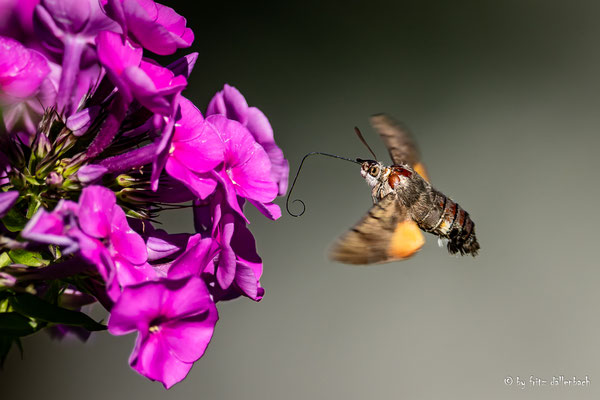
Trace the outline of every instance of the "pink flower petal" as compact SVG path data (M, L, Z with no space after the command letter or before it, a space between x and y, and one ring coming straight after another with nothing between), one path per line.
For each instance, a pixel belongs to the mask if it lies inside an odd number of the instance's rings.
M202 121L193 131L194 138L186 141L179 140L178 132L181 128L176 128L176 132L171 147L171 157L175 158L193 172L202 173L210 171L223 161L223 145L214 127L210 124Z
M233 185L237 194L243 197L259 201L264 203L273 201L277 194L277 184L270 178L271 166L268 156L263 149L253 138L249 131L237 121L230 120L220 115L207 116L207 121L215 126L225 145L225 159L224 172Z
M202 357L213 335L215 325L218 319L218 314L215 305L211 302L206 312L196 316L171 323L165 324L164 329L165 339L171 351L180 361L192 363Z
M100 238L107 238L111 230L112 210L116 203L116 198L114 193L110 190L101 186L92 185L87 187L83 190L79 200L80 209L78 214L80 226L85 233L93 237Z
M160 381L166 389L168 389L185 378L194 364L190 363L184 363L172 354L168 343L163 338L161 332L141 335L140 344L135 348L139 349L135 357L130 358L130 364L132 368L142 375L152 380Z
M217 280L222 289L227 289L231 284L235 278L236 270L236 256L230 245L231 240L234 233L235 224L234 223L234 216L228 213L224 215L219 223L219 240L221 247L221 251L219 255L219 261L216 273Z
M177 121L177 127L173 136L173 140L184 141L193 140L202 133L199 128L204 121L202 114L198 108L188 99L182 96L179 103L181 116Z
M129 226L125 213L119 206L115 205L112 211L111 227L111 231L109 236L111 245L116 253L133 264L139 265L145 263L147 259L147 254L146 245L142 237L138 234Z
M199 276L204 270L206 266L215 256L218 249L211 238L202 238L201 234L196 234L189 239L185 252L174 261L169 270L168 277L172 279L184 278L188 276Z
M190 170L183 164L175 158L170 158L165 165L165 169L169 175L185 184L189 190L193 192L197 196L202 199L204 199L214 192L217 185L217 183L212 173L209 172L205 173L195 173Z
M116 13L118 12L122 17L118 19L121 24L125 24L129 34L133 36L143 47L157 54L164 55L172 54L178 48L189 47L195 38L191 29L186 27L186 20L172 9L149 0L112 0L107 11ZM117 6L115 3L122 3Z
M123 291L118 300L112 308L108 323L108 329L111 334L116 335L121 335L129 333L135 330L147 332L152 321L161 315L162 303L166 294L163 285L158 281L156 282L149 282L127 287Z
M238 262L235 277L235 282L240 289L245 294L250 298L254 300L259 300L259 289L260 285L257 278L252 270L249 266L242 262Z
M224 101L223 92L221 91L215 94L209 103L206 112L206 116L217 114L226 115L226 106Z
M43 81L50 72L49 66L45 57L36 51L25 48L21 43L13 39L0 36L0 91L2 97L6 97L18 99L23 99L32 95L38 90Z
M213 303L211 299L207 286L203 280L195 276L192 276L181 279L175 280L164 280L159 281L163 286L165 292L162 302L161 315L171 322L201 314L210 308Z
M9 211L19 198L19 191L8 191L6 192L0 192L0 218L4 216Z
M146 263L139 265L134 265L124 259L117 257L115 260L115 274L119 284L122 287L133 285L158 278L157 274L150 264Z
M276 220L280 218L282 214L280 207L276 204L272 203L261 203L254 200L249 200L249 202L255 206L263 215L272 220Z
M226 114L227 118L232 119L238 121L243 125L245 125L247 121L247 117L248 105L244 97L237 88L225 84L223 91L223 97L224 103L226 107Z

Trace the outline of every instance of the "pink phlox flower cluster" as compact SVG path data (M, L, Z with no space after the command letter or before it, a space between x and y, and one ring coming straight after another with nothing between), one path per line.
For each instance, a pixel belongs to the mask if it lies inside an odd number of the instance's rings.
M243 296L258 302L265 295L260 280L264 269L243 207L250 203L269 219L279 219L282 210L273 201L287 191L289 165L276 141L269 120L259 108L250 106L237 88L227 85L212 98L204 115L182 92L186 88L198 55L193 52L164 67L152 55L168 55L192 45L195 36L184 18L169 7L147 0L36 0L19 2L8 0L0 5L0 105L0 132L4 144L0 154L0 231L3 260L10 260L0 275L0 287L16 298L21 287L35 288L39 297L80 313L82 303L68 305L66 299L84 299L86 305L97 300L109 311L108 331L116 336L136 331L138 335L130 361L131 368L168 388L183 379L208 346L218 319L217 303ZM193 209L195 232L171 234L154 226L160 214L185 202ZM89 334L82 326L59 318L55 324L44 320L57 338L71 331L85 339Z

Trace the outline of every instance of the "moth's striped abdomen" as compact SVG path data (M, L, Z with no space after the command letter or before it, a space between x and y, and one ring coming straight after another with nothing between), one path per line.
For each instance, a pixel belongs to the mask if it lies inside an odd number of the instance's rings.
M474 223L467 212L455 202L443 194L432 188L431 198L432 202L431 207L418 222L419 226L426 231L435 234L444 239L448 239L447 248L452 255L460 252L461 256L465 254L477 255L478 251L480 247L475 234Z

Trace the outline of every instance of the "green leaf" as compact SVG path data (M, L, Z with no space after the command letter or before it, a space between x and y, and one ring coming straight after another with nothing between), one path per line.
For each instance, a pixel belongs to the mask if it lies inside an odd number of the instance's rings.
M34 186L38 186L42 184L41 183L33 177L27 174L24 174L23 176L25 180L29 183Z
M8 212L2 219L3 223L8 230L12 232L18 232L22 231L28 221L23 215L16 210L14 206Z
M38 198L34 198L30 201L26 216L26 218L31 219L35 214L41 205L41 203Z
M70 191L75 191L81 188L80 184L79 184L75 181L71 179L65 179L65 180L61 186L63 190Z
M107 330L106 326L95 321L87 315L81 312L66 309L49 303L41 299L34 295L24 293L13 296L9 300L10 304L16 311L35 319L51 323L82 327L90 331Z
M7 336L16 337L28 335L35 332L36 330L31 320L16 312L9 312L5 313L0 313L0 336Z
M12 264L12 261L8 255L8 253L6 252L2 252L4 253L0 254L0 268L4 267L8 265Z
M40 252L30 251L23 249L11 249L8 254L11 259L14 263L27 265L28 266L39 267L49 265L50 261L44 259Z

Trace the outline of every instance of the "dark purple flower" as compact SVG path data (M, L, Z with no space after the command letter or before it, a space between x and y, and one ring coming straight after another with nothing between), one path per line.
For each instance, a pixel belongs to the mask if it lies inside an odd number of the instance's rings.
M73 114L67 119L66 124L75 136L81 136L86 133L88 128L90 127L92 123L98 116L100 114L101 108L100 106L91 106L93 107L86 108Z
M111 312L108 325L109 332L114 335L122 335L138 330L136 343L130 358L130 364L133 369L152 380L159 380L167 389L185 378L195 361L202 357L211 339L218 316L216 308L205 284L201 279L192 276L177 280L169 280L163 279L126 287Z
M61 340L65 339L68 335L72 335L76 337L83 342L85 342L90 338L91 332L81 327L59 324L47 328L49 334L52 339Z
M52 49L60 53L66 51L65 42L74 37L79 41L89 45L94 43L94 38L99 32L107 30L121 32L120 28L116 22L107 17L100 7L100 1L96 0L41 0L40 4L35 8L34 15L35 29L38 29L39 37Z
M34 26L39 37L44 40L44 44L49 51L62 55L62 71L56 100L58 110L65 110L69 116L77 108L80 98L81 86L86 86L85 93L89 89L90 81L87 73L81 74L80 70L85 69L96 61L95 49L93 47L96 35L104 30L120 32L121 28L102 11L98 0L43 0L35 9L34 16ZM95 83L95 79L90 80Z
M43 81L50 72L49 66L45 57L36 51L25 48L22 44L15 40L10 38L0 36L0 101L4 103L10 103L19 102L35 94L39 89Z
M267 153L271 162L271 176L278 186L278 195L284 195L287 190L289 169L289 165L282 152L275 142L272 128L266 116L257 107L249 107L244 97L235 87L225 84L224 89L216 94L211 100L207 109L206 115L220 114L237 121L243 125L250 131L254 138L264 149Z
M39 0L0 0L0 35L12 37L27 45L35 45L36 41L33 35L33 12L36 5L39 4Z
M105 9L108 15L119 23L124 33L145 48L159 55L168 55L173 53L179 48L189 47L195 38L191 29L186 27L186 19L177 13L171 8L150 0L108 0Z
M96 181L104 175L108 170L104 166L98 165L89 164L80 168L77 172L76 176L79 182L86 184L92 183Z

